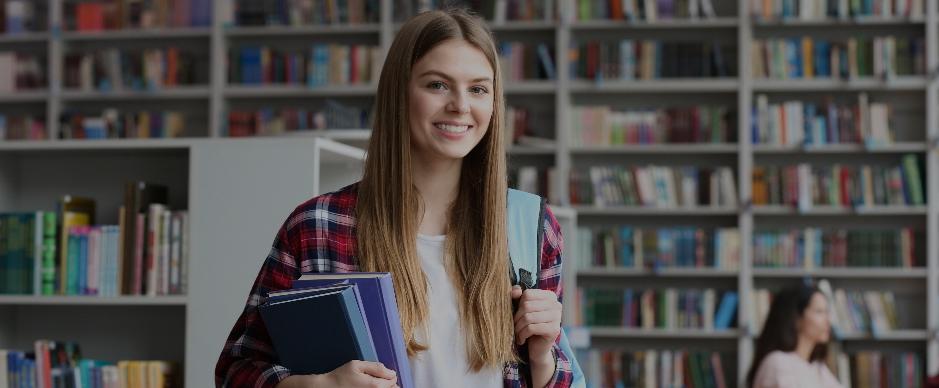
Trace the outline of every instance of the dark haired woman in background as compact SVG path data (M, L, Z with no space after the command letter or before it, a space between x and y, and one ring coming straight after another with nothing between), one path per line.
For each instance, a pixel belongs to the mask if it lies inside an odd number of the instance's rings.
M817 288L806 286L796 288L786 289L774 296L763 330L757 341L755 358L747 375L747 388L841 388L842 386L824 363L830 332L828 301Z

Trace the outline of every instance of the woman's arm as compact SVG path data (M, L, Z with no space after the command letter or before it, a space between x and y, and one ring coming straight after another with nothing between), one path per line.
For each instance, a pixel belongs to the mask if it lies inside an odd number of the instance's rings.
M290 376L290 371L276 363L276 358L270 337L258 311L258 307L270 291L290 288L293 279L299 277L299 268L297 262L297 247L292 243L298 240L290 238L286 221L277 234L271 250L263 264L251 290L244 309L231 330L217 363L215 371L216 386L223 387L274 387L282 380Z

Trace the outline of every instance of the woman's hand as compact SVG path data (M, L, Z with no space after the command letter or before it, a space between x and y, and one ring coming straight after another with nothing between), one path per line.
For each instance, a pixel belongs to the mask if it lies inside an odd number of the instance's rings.
M514 317L516 338L518 346L527 342L530 361L534 364L549 360L552 365L554 360L551 350L560 333L560 325L562 313L562 306L554 292L548 290L530 289L524 291L516 285L512 290L511 295L513 299L519 299L518 308Z
M277 384L277 388L308 388L331 387L354 388L398 388L396 372L377 362L351 361L328 373L319 375L293 375Z

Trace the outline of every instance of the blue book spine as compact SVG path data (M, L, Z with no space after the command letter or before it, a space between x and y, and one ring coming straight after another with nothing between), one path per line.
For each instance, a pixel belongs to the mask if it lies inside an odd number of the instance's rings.
M321 274L304 274L304 276L313 277L317 275L324 275L322 279L297 280L293 282L292 289L322 286L338 282L347 279L358 287L363 304L364 311L375 346L377 353L377 359L387 367L396 370L399 379L398 384L401 388L413 388L414 384L412 378L403 333L400 326L400 320L391 275L386 273L380 276L356 278L342 278L342 274L325 273Z
M626 227L620 228L621 250L621 265L625 267L632 267L635 265L634 261L635 259L633 255L633 232L632 228Z
M547 79L552 80L556 79L556 72L553 59L550 54L550 52L547 45L542 43L537 46L537 51L543 67Z
M733 315L736 310L737 300L737 292L729 291L724 294L715 318L714 324L716 329L728 329L732 320Z

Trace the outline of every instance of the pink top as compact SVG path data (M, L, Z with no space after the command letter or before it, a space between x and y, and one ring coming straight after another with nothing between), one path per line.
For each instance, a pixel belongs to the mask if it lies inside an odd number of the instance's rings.
M754 379L753 388L841 388L843 387L823 362L809 362L794 352L774 351L767 355L761 363Z

